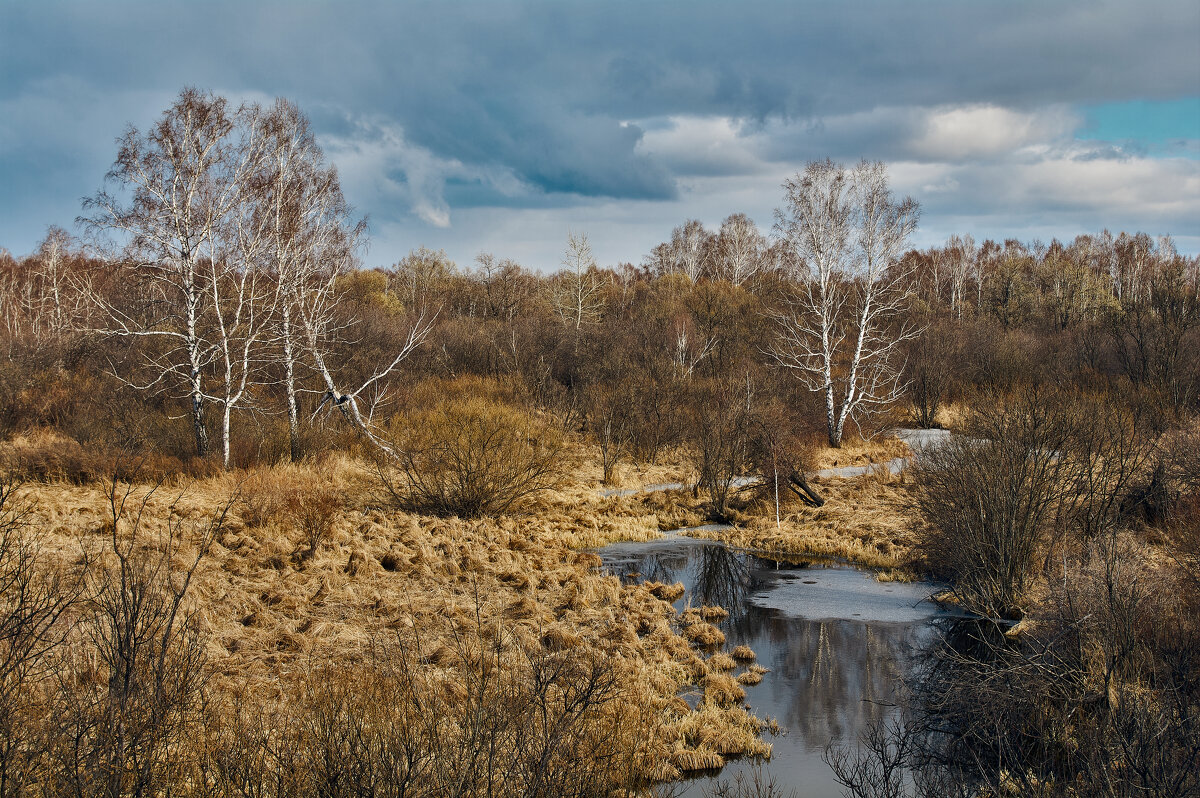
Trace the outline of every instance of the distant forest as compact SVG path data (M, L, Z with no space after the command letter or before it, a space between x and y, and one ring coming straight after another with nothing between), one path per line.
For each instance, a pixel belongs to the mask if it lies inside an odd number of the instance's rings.
M458 386L485 381L495 395L600 445L607 469L624 458L648 461L725 423L767 430L796 457L804 445L899 424L938 425L945 405L1032 385L1117 396L1153 430L1166 431L1200 408L1200 259L1179 255L1169 239L1106 231L1064 242L981 241L964 234L925 252L906 248L919 208L891 197L882 165L817 163L785 184L785 197L771 228L734 212L715 229L686 220L638 264L598 265L583 231L566 237L561 271L540 275L499 254L481 253L470 266L453 264L443 253L419 248L391 267L363 268L359 257L368 232L341 195L336 169L326 163L302 113L289 103L231 110L223 99L188 90L151 131L127 135L104 190L87 201L79 238L52 227L35 253L19 259L0 250L0 435L50 428L65 436L85 472L89 456L139 452L167 470L241 467L343 448L385 451L407 415ZM876 202L875 254L865 255L868 203Z

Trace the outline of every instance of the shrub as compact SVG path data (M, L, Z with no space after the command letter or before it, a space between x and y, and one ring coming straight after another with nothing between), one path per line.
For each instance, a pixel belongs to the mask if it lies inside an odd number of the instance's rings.
M954 593L965 608L988 617L1020 618L1051 513L1061 495L1068 459L1062 455L1070 431L1045 398L1029 392L1014 403L979 411L969 424L967 435L951 438L946 444L925 451L917 468L918 504L928 525L923 544L926 560L934 574L950 580Z
M76 441L51 430L35 430L25 435L19 436L0 446L0 466L6 471L21 479L35 481L64 481L76 484L86 484L100 477L109 465L104 458L92 451L86 450Z
M412 412L404 419L403 427L394 438L395 461L382 464L379 472L387 489L403 508L445 516L475 517L506 512L522 500L558 484L563 441L560 431L531 413L497 401L481 398L450 398L429 409Z
M306 557L314 555L328 538L334 521L343 506L343 498L328 469L320 467L279 466L273 469L264 469L251 474L243 484L240 495L240 516L249 527L264 527L273 522L299 530L306 548L303 553Z

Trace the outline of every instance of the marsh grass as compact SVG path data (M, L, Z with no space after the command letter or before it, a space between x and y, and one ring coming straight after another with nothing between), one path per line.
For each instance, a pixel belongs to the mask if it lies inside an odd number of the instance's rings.
M720 540L736 546L769 554L796 556L808 555L841 559L890 574L890 579L906 579L915 576L913 548L916 544L918 519L915 510L913 484L903 476L880 472L857 478L813 480L827 502L817 509L791 500L782 503L780 525L776 526L773 504L760 493L743 504L741 525L725 528L701 528L688 531L688 535Z
M760 682L764 671L744 646L725 652L721 606L673 608L683 585L625 584L599 571L600 559L586 549L621 540L654 540L666 529L694 525L703 519L704 499L686 490L603 497L591 453L567 434L558 458L562 477L507 513L471 520L388 509L371 463L341 453L294 464L148 482L130 468L127 504L139 507L136 553L173 585L190 570L190 585L178 605L187 618L187 662L199 663L185 712L167 734L176 794L332 795L391 794L431 795L488 794L587 795L633 789L719 767L731 756L768 757L764 723L745 710L744 688ZM782 531L761 488L737 492L733 509L742 526L716 533L734 544L771 551L839 556L866 564L895 568L905 561L910 487L903 478L876 476L858 480L828 480L820 486L830 501L818 509L785 501ZM59 574L105 582L111 572L111 499L101 482L60 477L26 486L44 564ZM670 482L688 478L688 463L665 456L638 478ZM44 717L62 717L54 708L64 694L43 681L30 687ZM76 634L62 650L62 663L93 661L95 644ZM207 538L196 534L220 507L229 508ZM102 678L90 688L99 707L107 698ZM545 707L554 721L531 720L530 707ZM49 753L29 767L51 773ZM700 699L694 710L679 695L689 690ZM41 726L43 742L64 731Z
M409 794L483 794L480 780L492 779L493 794L589 795L650 784L737 755L762 756L761 725L739 702L740 686L723 670L705 687L710 669L698 651L716 651L724 637L699 612L682 618L669 603L675 588L624 584L597 571L600 558L578 547L612 539L658 537L657 520L628 498L601 499L585 487L563 486L563 495L591 497L551 513L468 520L417 515L378 508L369 464L338 456L321 461L235 472L172 485L130 484L130 500L140 506L138 555L153 559L172 528L184 529L163 562L172 584L192 568L190 587L182 601L204 676L192 713L169 732L176 794L355 795L388 782L407 761ZM27 491L48 561L66 570L83 567L80 552L102 553L111 533L102 485L32 484ZM206 541L186 532L224 505L230 509ZM676 697L682 689L707 690L713 699L694 711ZM532 723L525 713L543 704L557 713L554 730ZM65 653L81 662L91 657L88 639L75 638ZM430 774L458 774L453 790ZM596 686L586 697L571 692L591 682ZM472 760L481 747L499 753Z

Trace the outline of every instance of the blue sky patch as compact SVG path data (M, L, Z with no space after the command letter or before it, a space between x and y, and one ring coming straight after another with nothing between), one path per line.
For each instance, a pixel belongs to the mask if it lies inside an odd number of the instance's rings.
M1190 154L1190 158L1200 156L1195 147L1182 146L1200 139L1200 96L1168 101L1131 101L1083 107L1086 123L1077 133L1079 139L1118 142L1136 141L1144 146L1149 154Z

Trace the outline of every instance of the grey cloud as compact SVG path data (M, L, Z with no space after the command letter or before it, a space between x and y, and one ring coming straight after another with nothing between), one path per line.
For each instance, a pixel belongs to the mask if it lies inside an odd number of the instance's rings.
M688 177L750 176L812 157L937 160L938 149L918 152L928 109L981 105L1035 113L1049 105L1192 95L1200 68L1200 7L1191 0L1165 0L1137 5L1116 0L1045 3L941 0L825 3L770 2L563 2L559 0L444 2L214 2L172 3L76 0L52 4L8 3L0 7L0 105L19 111L0 123L0 178L9 188L0 206L0 244L22 236L37 213L62 224L64 208L94 190L116 151L110 144L127 122L148 125L183 84L225 92L289 96L311 113L322 140L346 144L357 134L354 119L380 117L404 132L404 150L362 161L357 203L378 219L408 215L424 224L454 223L455 206L535 209L557 204L589 211L612 200L671 204L695 199ZM672 117L741 119L740 139L718 153L649 147L655 124ZM50 138L44 130L53 117L66 120ZM973 149L962 151L958 163L985 158ZM72 91L50 92L56 81L74 81ZM35 94L59 107L28 105Z

